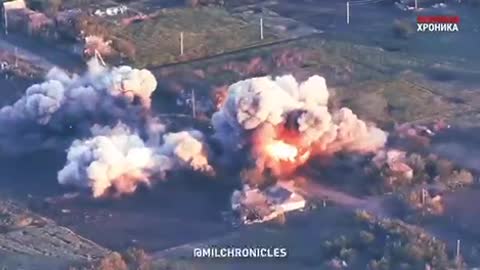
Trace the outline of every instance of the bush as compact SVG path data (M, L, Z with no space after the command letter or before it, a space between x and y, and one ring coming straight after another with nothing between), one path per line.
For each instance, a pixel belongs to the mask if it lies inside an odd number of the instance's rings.
M128 268L125 262L120 254L116 252L113 252L108 255L100 260L94 269L99 270L128 270Z
M422 156L419 154L414 153L408 156L408 165L410 165L414 171L415 174L421 173L425 171L426 167L426 163Z
M432 266L432 269L452 269L451 267L455 265L455 261L453 257L449 256L444 243L426 234L420 229L413 228L398 220L385 219L381 220L373 218L363 218L359 219L358 215L352 218L353 227L349 232L338 237L324 242L322 253L324 261L334 260L339 258L344 261L348 262L350 269L423 269L427 263Z
M450 175L443 178L441 179L449 186L453 188L456 187L462 187L467 186L473 184L474 180L474 178L472 174L468 171L464 169L460 170L453 171Z
M453 163L447 160L440 159L440 160L433 161L434 169L434 175L437 175L441 177L446 177L452 174L454 167Z
M87 265L74 265L70 266L69 270L155 270L153 269L159 270L164 268L155 268L153 267L153 263L151 259L144 250L137 248L130 248L122 254L117 252L113 252L107 255L99 260L94 262ZM177 268L165 268L172 270Z
M129 248L125 253L123 257L124 257L125 261L128 265L128 268L134 270L153 270L151 258L146 254L144 250L137 248Z

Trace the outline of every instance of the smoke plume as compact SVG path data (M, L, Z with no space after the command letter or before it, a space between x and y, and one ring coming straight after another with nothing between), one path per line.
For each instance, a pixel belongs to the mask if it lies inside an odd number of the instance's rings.
M0 145L9 150L18 151L21 146L31 151L33 147L44 146L45 142L52 141L58 145L58 138L68 138L86 135L93 124L115 124L119 119L128 124L141 123L142 113L150 107L150 96L156 88L157 83L152 73L147 70L140 70L125 66L110 68L101 66L95 59L88 63L88 71L81 76L76 75L70 76L63 71L55 68L48 73L44 82L30 86L22 97L13 104L0 109L0 124L2 128L0 132Z
M68 150L67 162L64 168L58 172L58 180L60 184L71 185L91 189L94 198L113 192L120 195L133 193L139 185L151 186L155 180L164 179L167 172L180 169L190 169L208 172L214 170L208 163L207 148L203 141L203 135L197 131L184 131L176 133L168 133L163 136L162 144L156 145L144 141L130 128L124 124L120 123L113 128L107 127L94 126L91 130L93 137L87 139L75 140Z
M347 107L334 112L330 112L328 106L329 93L324 78L316 75L300 83L291 75L273 78L269 77L262 77L245 80L235 83L228 88L228 94L222 107L212 116L212 123L216 132L215 136L223 143L224 147L234 152L247 148L250 149L256 168L262 171L267 168L277 171L280 167L285 168L285 162L298 165L306 161L311 154L332 154L339 151L368 152L375 151L385 145L387 136L385 132L372 125L361 120Z
M201 131L191 130L169 133L161 122L152 115L150 97L158 84L151 72L124 66L111 68L102 66L96 61L89 61L88 71L80 76L71 76L60 70L54 69L48 73L44 82L30 86L21 98L13 104L0 109L0 144L5 150L9 145L15 152L24 148L29 150L54 144L58 148L68 143L66 166L58 172L58 182L63 185L71 185L90 190L95 198L111 194L131 194L141 185L150 186L156 181L164 179L169 172L186 169L210 173L215 172L209 161L210 149ZM215 137L221 144L227 159L238 161L245 159L245 152L252 165L245 175L260 176L268 169L276 174L295 168L308 160L311 155L322 154L333 154L340 151L363 152L375 151L384 146L387 134L374 126L359 119L350 109L346 108L331 112L328 107L329 94L324 77L314 76L300 83L291 75L273 78L269 77L254 78L237 82L229 87L224 101L211 120Z

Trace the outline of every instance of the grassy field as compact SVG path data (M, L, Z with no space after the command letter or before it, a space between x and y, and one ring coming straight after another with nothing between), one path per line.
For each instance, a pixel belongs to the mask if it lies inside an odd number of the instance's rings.
M344 261L348 266L343 269L423 269L427 263L435 269L447 269L454 264L453 256L446 248L445 244L416 226L410 226L396 219L377 219L365 213L355 213L333 206L310 212L308 216L290 217L284 226L267 226L263 228L253 228L216 245L220 247L230 246L237 247L285 247L288 251L288 257L284 259L191 259L191 252L196 245L186 247L170 257L170 261L158 260L159 269L194 269L198 270L237 269L300 269L304 270L323 269L341 269L333 266L330 262L335 261Z
M316 74L324 76L327 80L327 84L341 104L349 106L363 118L374 121L380 124L402 123L430 117L441 116L451 111L467 109L468 105L456 102L444 92L427 80L420 81L414 77L422 76L424 70L428 70L434 63L428 59L419 59L407 56L401 53L387 52L370 47L353 45L345 42L329 41L316 38L310 38L295 42L244 52L238 55L198 62L190 67L183 66L183 68L202 69L206 67L220 66L218 70L211 73L207 73L206 78L214 85L224 83L229 84L243 77L232 70L222 70L221 65L228 61L236 62L240 65L255 57L261 57L270 70L270 74L290 72L290 70L283 70L284 66L276 64L271 59L276 52L287 49L295 49L296 52L305 54L302 64L291 71L294 73L299 72L311 75ZM467 100L474 100L475 93L468 92L461 95L471 94ZM444 62L443 59L437 59L438 62ZM460 67L453 64L449 66Z
M156 13L153 18L126 26L111 25L115 36L132 41L136 48L135 65L140 67L153 66L218 54L274 40L275 36L266 30L264 35L265 39L261 42L259 27L253 24L231 16L228 12L222 9L213 8L191 9L181 8L183 9L163 9ZM180 55L180 32L184 32L184 56Z

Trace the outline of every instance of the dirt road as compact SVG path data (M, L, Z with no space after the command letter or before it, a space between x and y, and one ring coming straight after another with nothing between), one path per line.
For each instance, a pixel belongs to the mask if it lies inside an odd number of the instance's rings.
M386 196L369 197L363 198L356 197L350 194L340 191L305 178L295 179L297 190L297 192L309 200L329 203L333 202L335 204L346 207L353 210L366 211L371 213L380 218L389 218L393 216L384 208L384 203L387 198Z
M84 68L84 63L80 56L77 56L64 50L59 49L54 46L49 46L45 43L35 41L33 38L25 37L16 33L11 33L8 35L2 35L0 39L0 48L15 53L20 57L29 60L33 64L42 68L43 69L48 70L55 66L65 70L78 72Z

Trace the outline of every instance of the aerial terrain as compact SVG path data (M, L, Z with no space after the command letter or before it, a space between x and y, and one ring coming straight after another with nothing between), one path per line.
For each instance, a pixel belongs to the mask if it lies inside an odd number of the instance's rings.
M447 1L433 0L363 0L341 1L313 0L42 0L2 1L0 58L0 269L49 270L284 269L477 269L480 265L479 177L480 159L480 61L478 54L480 22L478 0ZM287 249L288 255L281 258L194 258L195 248L270 247ZM417 16L459 16L459 32L417 32Z

